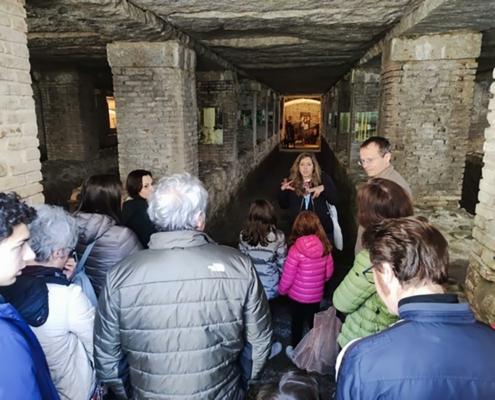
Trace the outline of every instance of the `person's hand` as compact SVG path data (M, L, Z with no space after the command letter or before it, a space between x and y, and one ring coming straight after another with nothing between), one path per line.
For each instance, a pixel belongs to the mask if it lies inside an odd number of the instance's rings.
M75 272L76 264L76 262L74 258L73 257L69 257L66 262L62 271L68 280L71 280Z
M296 190L292 187L292 180L290 180L284 179L281 184L281 190L283 191L288 190L292 190L292 191Z
M324 185L321 185L308 189L309 194L310 193L312 193L312 198L314 199L318 197L324 190Z

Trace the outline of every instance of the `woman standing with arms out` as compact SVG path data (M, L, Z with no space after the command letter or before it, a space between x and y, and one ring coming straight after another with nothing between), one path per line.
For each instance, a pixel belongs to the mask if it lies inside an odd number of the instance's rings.
M318 217L329 240L333 242L333 224L328 209L327 202L331 204L336 204L338 200L337 190L331 178L325 173L321 169L313 153L301 153L294 162L291 168L289 178L284 179L281 185L278 197L279 204L282 209L290 209L293 221L302 210L313 211Z
M128 176L126 182L126 190L131 199L124 202L122 213L122 220L123 224L132 230L137 236L144 248L148 248L148 243L151 235L157 231L150 219L147 212L148 206L148 199L153 191L153 178L150 171L140 169L131 171Z
M339 311L347 315L340 334L337 340L340 346L344 347L347 343L354 339L367 336L378 332L386 328L396 321L397 317L391 314L379 297L375 288L368 250L361 250L356 256L352 268L334 292L333 299L333 305ZM401 186L392 181L381 178L374 178L361 186L358 191L357 199L358 211L358 222L364 229L387 218L399 218L413 215L413 207L410 197Z
M86 180L82 187L80 203L75 215L79 230L79 236L76 249L80 259L87 250L89 254L85 264L85 271L89 278L97 296L100 292L104 285L107 271L116 264L126 257L142 249L142 246L134 232L128 228L121 225L122 183L116 175L94 175Z

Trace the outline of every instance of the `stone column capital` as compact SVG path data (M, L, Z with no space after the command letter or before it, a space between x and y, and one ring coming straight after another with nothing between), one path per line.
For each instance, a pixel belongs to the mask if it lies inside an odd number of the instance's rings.
M173 68L194 71L196 66L196 55L193 50L185 47L180 42L173 40L162 42L115 42L107 44L107 55L109 63L112 68L117 67L152 67Z
M415 37L401 37L393 38L384 49L383 56L384 61L400 62L417 61L440 60L474 59L480 56L482 35L481 33L465 31L460 31L441 34L434 34Z

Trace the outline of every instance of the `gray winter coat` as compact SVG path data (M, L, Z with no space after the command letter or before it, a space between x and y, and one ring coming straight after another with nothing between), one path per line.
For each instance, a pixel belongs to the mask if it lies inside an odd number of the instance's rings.
M196 231L157 232L151 236L149 248L126 259L108 273L106 285L101 297L95 323L95 359L97 374L101 381L109 386L120 399L184 399L193 400L216 399L241 399L243 395L240 387L242 370L240 364L241 356L252 359L252 365L248 377L253 378L260 372L269 354L272 334L270 314L267 301L250 259L235 249L215 244L206 234Z
M102 214L77 212L74 216L76 219L79 230L79 236L76 249L79 257L81 257L87 246L92 242L97 240L85 264L85 270L95 290L96 295L98 296L105 282L105 278L108 270L127 256L137 252L143 248L134 232L126 227L116 225L115 221L111 218Z
M278 230L268 234L268 246L263 246L260 244L254 246L242 240L242 232L239 239L239 250L250 257L253 262L259 277L263 285L267 298L270 300L278 296L278 285L282 268L287 255L287 246L285 242L285 237L282 231Z

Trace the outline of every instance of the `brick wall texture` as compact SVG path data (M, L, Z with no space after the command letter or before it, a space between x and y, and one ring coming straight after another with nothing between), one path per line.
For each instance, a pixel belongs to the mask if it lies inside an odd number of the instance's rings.
M492 81L490 74L483 74L477 76L475 81L473 101L468 139L468 152L473 153L475 152L480 153L483 151L484 133L485 128L488 127L487 117L488 109L488 105L490 97L490 85Z
M1 0L0 5L0 13L3 17L0 21L0 191L14 191L31 203L40 203L44 201L42 193L40 166L37 133L37 126L30 73L30 67L26 33L27 32L26 15L22 0Z
M95 88L92 80L89 75L81 73L74 69L68 70L37 71L36 96L37 109L40 114L37 121L43 120L39 130L44 139L47 152L47 158L51 160L77 160L81 161L95 159L98 155L99 144L98 125L97 118L98 114L95 104Z
M219 165L227 163L231 163L237 158L238 150L237 136L238 136L239 123L238 119L239 113L239 84L235 75L229 71L227 72L202 72L197 73L197 99L200 116L204 107L213 107L220 110L222 114L223 126L223 144L199 144L199 163L211 163ZM201 123L199 123L197 128L201 129ZM198 136L202 133L198 131Z
M185 171L198 175L198 133L195 73L195 53L174 42L163 43L115 43L108 46L109 61L112 68L118 127L119 168L121 177L125 178L132 169L142 168L151 170L157 178L177 172Z
M382 65L380 110L378 132L391 140L393 147L393 161L395 168L409 181L416 199L422 198L426 201L435 201L440 198L455 201L460 198L474 86L474 81L477 65L474 59L457 59L411 60L395 61L384 57Z
M468 299L478 316L483 320L490 323L495 323L495 97L495 82L490 86L491 97L488 108L488 118L489 125L484 132L485 139L484 148L484 166L482 172L482 179L480 183L479 202L476 208L475 225L473 232L473 243L470 261L466 281L466 291ZM495 69L492 77L495 77Z

